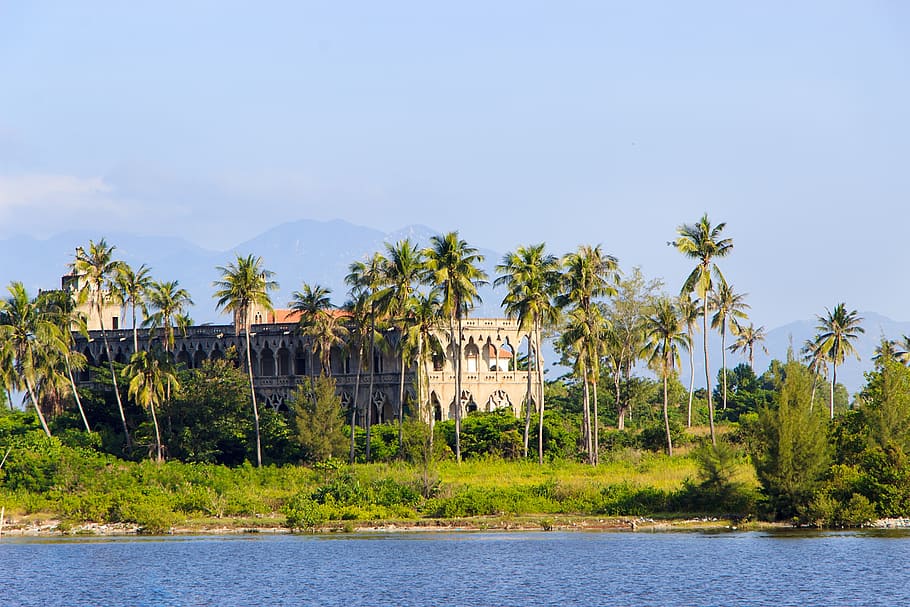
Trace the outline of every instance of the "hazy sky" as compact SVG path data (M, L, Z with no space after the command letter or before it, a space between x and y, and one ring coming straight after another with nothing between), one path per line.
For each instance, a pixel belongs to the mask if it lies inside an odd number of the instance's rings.
M0 0L0 238L18 234L45 236L76 227L178 235L209 247L226 248L286 220L336 218L388 230L419 222L442 231L457 229L473 244L505 252L519 244L544 241L560 254L583 242L601 243L627 267L638 265L676 290L691 265L666 245L681 222L693 222L706 211L714 222L725 221L736 250L721 266L737 290L750 293L755 321L769 326L813 315L839 302L906 320L910 291L904 254L910 216L910 2L774 2L418 2L7 2Z

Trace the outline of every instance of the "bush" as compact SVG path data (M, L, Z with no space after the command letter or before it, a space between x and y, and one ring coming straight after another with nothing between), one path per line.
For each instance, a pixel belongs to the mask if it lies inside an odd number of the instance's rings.
M301 492L292 497L286 504L283 511L286 517L286 526L293 530L314 530L328 520L327 508L313 499L306 492Z

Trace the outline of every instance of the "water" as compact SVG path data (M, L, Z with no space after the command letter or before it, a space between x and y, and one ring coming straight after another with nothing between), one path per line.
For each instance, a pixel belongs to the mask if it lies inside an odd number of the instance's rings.
M907 577L910 560L910 534L878 532L860 533L564 533L529 532L523 533L441 533L381 535L35 539L0 539L0 606L110 605L115 606L442 605L587 605L910 605Z

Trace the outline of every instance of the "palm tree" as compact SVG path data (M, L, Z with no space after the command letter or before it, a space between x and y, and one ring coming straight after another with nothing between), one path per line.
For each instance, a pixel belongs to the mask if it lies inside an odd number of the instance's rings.
M461 439L460 435L462 412L462 350L461 339L462 319L480 298L478 288L486 283L487 274L478 267L485 258L459 236L456 230L443 236L433 236L430 241L430 245L423 253L430 283L439 289L442 297L441 313L448 317L449 325L449 339L455 365L455 396L456 460L461 463Z
M75 344L74 333L77 332L87 338L86 320L84 314L77 309L75 302L69 294L63 291L48 291L40 294L37 299L37 304L41 310L49 315L57 325L63 348L57 353L73 396L87 432L92 433L75 381L74 372L84 370L87 361L84 355L72 350Z
M399 338L398 345L400 364L398 409L399 455L403 457L403 414L406 359L403 339L409 325L413 320L412 315L414 302L413 298L416 287L422 283L426 274L423 264L423 259L419 248L408 239L392 244L386 243L387 258L383 271L382 281L388 288L388 313L398 331Z
M595 302L598 297L615 295L616 291L613 285L618 279L618 262L616 258L603 252L600 246L581 245L574 253L567 254L563 259L562 292L557 298L557 304L562 308L568 308L575 312L576 321L587 324L580 333L583 344L578 352L585 357L585 363L581 368L593 377L593 390L595 395L592 427L588 430L593 434L593 463L597 463L599 456L599 415L596 402L597 380L599 373L600 350L604 332L609 327ZM586 399L585 409L591 408ZM587 418L592 417L587 413Z
M747 326L741 325L734 320L732 326L733 332L736 338L735 342L728 348L733 352L742 352L747 353L747 357L750 367L754 371L754 350L756 345L760 346L763 352L767 355L768 351L762 342L764 342L766 337L764 326L755 327L752 322Z
M308 334L314 332L313 328L321 318L330 315L332 306L330 298L331 290L319 284L311 285L303 282L301 290L292 292L292 298L289 304L291 310L300 314L300 319L298 323L298 330L303 334ZM311 345L311 351L314 355L318 350L318 343L314 340ZM312 359L310 360L311 376L315 377L313 370ZM327 369L323 368L324 375Z
M128 305L131 309L134 348L133 353L138 352L138 329L136 311L137 307L146 313L146 296L152 285L152 279L150 273L150 268L143 264L135 271L125 263L121 263L114 277L114 288L118 299L126 306Z
M803 359L812 373L813 377L812 388L810 398L810 411L814 406L814 400L818 384L819 377L823 375L826 382L827 374L827 362L819 344L811 339L805 341L802 349Z
M14 410L12 395L12 390L19 388L19 377L15 369L15 352L10 343L6 340L0 340L0 385L3 389L10 409ZM3 323L2 309L3 305L0 301L0 325L4 324Z
M898 361L901 354L898 349L898 345L896 341L887 339L883 334L879 344L875 349L873 353L872 359L878 367L884 367L886 362L894 362Z
M246 357L254 416L256 439L257 466L261 468L262 462L259 417L253 378L250 339L251 315L253 306L259 306L269 310L273 307L268 292L278 289L278 283L273 280L274 273L262 267L262 257L250 255L244 257L238 255L235 261L225 266L215 268L221 273L221 279L213 282L213 286L218 290L212 295L217 300L216 307L234 315L235 332L243 331L246 339Z
M431 431L435 417L429 406L429 364L433 357L443 355L444 350L435 330L438 323L441 302L437 291L431 290L426 294L418 292L412 297L409 315L410 319L403 337L402 349L406 358L411 359L416 363L417 371L416 389L418 406L421 410L420 417L430 425Z
M699 299L692 299L690 294L680 295L677 306L677 310L681 317L686 328L686 336L688 343L687 349L689 357L690 380L688 397L687 420L687 427L690 428L692 424L692 409L694 393L694 379L695 375L694 362L694 335L697 330L698 325L699 309Z
M175 328L178 324L178 320L185 314L187 307L194 304L187 290L179 287L179 280L165 282L151 282L147 292L147 302L150 310L155 310L149 316L145 322L152 330L159 329L163 330L162 343L165 354L170 355L175 345Z
M97 243L90 240L88 250L78 246L74 260L71 264L73 272L82 277L81 291L79 295L86 298L92 311L97 314L119 412L125 437L126 448L129 449L131 442L110 349L104 324L104 310L105 304L115 298L112 294L114 290L113 282L123 263L116 260L112 256L116 247L107 245L104 238Z
M826 308L826 316L817 316L818 324L816 328L819 333L815 336L815 342L821 355L832 364L832 372L829 409L830 409L830 419L834 419L834 392L836 381L838 364L844 362L847 355L859 356L851 342L857 339L864 330L860 325L863 319L857 315L857 310L848 312L844 303L838 303L832 311Z
M896 345L897 350L898 348L897 358L902 364L906 365L910 364L910 336L902 335L901 340Z
M369 305L366 295L359 290L352 293L353 298L346 303L344 307L346 314L346 324L353 341L353 346L356 350L356 371L355 384L351 400L350 445L349 463L353 465L355 457L355 432L356 420L359 410L358 399L363 365L365 354L365 345L369 341L371 332L371 325L369 313Z
M573 359L573 373L581 379L583 391L583 408L582 435L589 464L593 465L597 463L595 453L590 402L590 375L591 341L590 331L593 323L589 322L583 308L574 308L569 311L559 341L559 348ZM592 309L597 314L597 307Z
M52 435L36 395L36 385L43 380L45 371L42 366L48 353L62 351L65 346L58 327L51 316L41 310L35 300L29 298L25 288L21 282L13 282L8 287L9 296L0 307L0 343L6 343L15 354L15 370L26 389L31 402L35 409L42 427L47 436Z
M726 336L728 320L735 322L739 319L745 319L747 315L745 310L751 307L745 303L745 294L736 293L731 285L721 280L712 295L712 306L715 311L712 321L712 328L719 329L721 334L722 352L723 410L726 410L727 401L726 360Z
M543 465L543 417L544 413L543 358L541 351L541 330L544 325L554 325L558 318L558 309L555 303L561 278L559 261L556 256L545 253L545 243L520 247L513 252L505 254L496 270L499 275L494 282L495 286L506 286L508 292L501 303L508 317L518 319L520 330L528 332L530 350L532 341L535 355L535 367L537 374L538 393L535 399L538 404L539 421L538 448L539 464ZM530 388L526 400L525 454L527 458L528 425L531 397Z
M645 352L651 367L658 369L663 381L663 414L667 441L668 455L672 455L672 440L670 431L668 411L668 379L679 363L679 351L688 347L684 326L685 322L678 312L673 302L667 298L659 298L655 304L652 313L645 318L645 333L647 341Z
M369 320L369 338L370 342L368 360L370 373L369 378L365 425L366 434L365 459L370 462L371 452L371 439L373 395L375 375L376 341L376 327L379 321L379 316L383 311L383 305L386 301L385 296L387 292L382 290L383 269L387 262L383 256L378 252L366 261L360 261L350 264L349 273L345 279L346 284L351 285L351 295L352 299L364 298Z
M156 406L160 406L165 401L166 389L173 387L179 388L177 377L174 371L167 353L161 355L153 351L138 351L133 354L130 363L122 370L123 376L129 380L128 396L133 399L137 405L150 410L155 431L156 441L156 461L163 462L163 451L156 411Z
M714 409L712 396L708 346L708 317L710 302L709 295L714 287L714 279L721 283L725 282L722 274L714 262L715 258L725 257L733 250L733 239L721 238L721 233L727 224L720 223L712 227L706 213L696 224L683 224L677 228L678 238L670 244L685 256L698 262L696 266L686 279L681 290L681 294L695 293L702 300L703 312L703 345L705 364L706 384L709 412L710 429L712 444L716 445L716 439L714 423Z

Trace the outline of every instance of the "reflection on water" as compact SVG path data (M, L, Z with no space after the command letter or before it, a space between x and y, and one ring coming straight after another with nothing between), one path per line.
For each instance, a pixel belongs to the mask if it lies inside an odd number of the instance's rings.
M910 530L873 530L857 532L782 530L778 531L709 533L648 533L446 532L362 535L84 538L25 539L4 537L0 542L0 604L9 605L534 605L829 605L837 604L898 605L910 603L905 578L910 557Z

